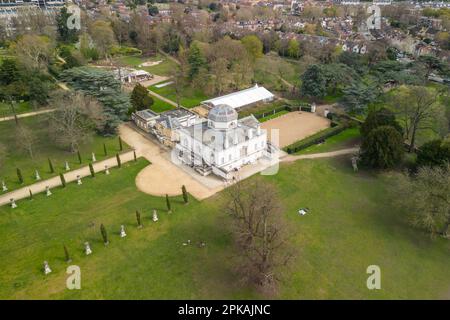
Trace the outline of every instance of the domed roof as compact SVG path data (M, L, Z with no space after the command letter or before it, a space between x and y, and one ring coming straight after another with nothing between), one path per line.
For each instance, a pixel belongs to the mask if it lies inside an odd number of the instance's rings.
M230 106L228 105L222 104L216 106L211 109L208 115L208 119L212 121L219 122L229 122L235 120L237 120L238 116L237 112Z

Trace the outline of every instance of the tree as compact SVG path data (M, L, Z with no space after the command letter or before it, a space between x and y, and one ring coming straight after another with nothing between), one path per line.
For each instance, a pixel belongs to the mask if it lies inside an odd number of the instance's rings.
M24 180L23 181L23 176L21 170L18 168L16 168L16 171L19 183L22 184L23 184Z
M80 93L66 93L56 94L51 98L51 103L56 110L48 114L49 122L49 128L50 134L54 141L60 145L67 148L72 152L76 152L81 144L86 141L93 131L101 128L104 123L104 116L100 104L93 98L85 96Z
M395 115L393 112L385 108L381 108L374 110L370 110L363 124L361 125L360 130L363 137L367 137L371 131L381 126L391 126L395 128L402 135L403 130L396 120Z
M103 224L101 224L100 229L103 241L105 245L108 245L109 243L106 229Z
M65 257L65 261L68 263L69 263L73 260L70 257L67 247L64 245L63 245Z
M138 110L142 110L150 108L151 104L152 106L154 102L153 100L148 93L148 91L145 87L140 84L137 84L134 88L131 94L130 99L130 100L132 107L131 111L134 112Z
M309 66L301 77L302 83L300 90L301 94L313 98L323 98L326 94L326 81L324 73L322 69L319 65L314 64Z
M89 168L92 179L93 178L95 177L95 171L93 167L93 164L91 163L89 163Z
M119 153L116 153L116 159L118 167L119 168L121 168L121 161Z
M90 35L95 45L101 56L105 57L109 60L109 51L115 43L114 33L111 26L110 22L105 21L101 20L96 20L92 25L90 29Z
M189 202L188 195L185 185L182 186L182 191L183 199L185 204L189 204L187 203Z
M104 142L103 145L104 155L107 156L107 150L106 145Z
M403 139L400 133L393 126L380 126L372 130L371 130L367 137L364 138L361 147L361 159L362 163L373 168L384 169L394 168L402 159L403 155Z
M31 35L27 34L20 38L17 42L14 47L15 55L16 53L17 58L24 67L33 71L46 71L48 66L50 62L52 52L54 48L52 43L48 37L43 36Z
M388 102L399 116L405 130L405 138L409 140L409 152L413 151L415 146L416 138L418 132L425 129L433 129L435 124L435 120L443 117L443 109L438 102L442 94L443 93L437 90L421 86L401 86L396 90L395 94L388 96Z
M141 215L139 211L140 210L136 210L136 218L139 229L140 228L142 227L141 219Z
M63 173L60 173L60 178L62 187L65 188L66 186L66 181Z
M116 128L120 123L128 118L128 112L130 108L130 101L129 96L121 91L121 82L113 77L112 73L104 70L86 67L79 67L66 70L61 74L61 79L67 83L76 90L80 91L87 95L94 97L102 104L104 123L98 130L100 134L107 135L112 135L116 133Z
M31 159L34 159L34 145L36 141L36 137L34 133L27 127L24 124L20 123L16 128L16 139L18 147L23 150L27 152Z
M417 157L416 164L419 166L445 166L446 163L450 163L450 141L442 141L441 139L437 139L428 142L419 147L417 153Z
M418 57L417 61L425 66L427 79L429 75L434 71L442 71L445 69L445 65L439 58L429 55L424 55Z
M119 150L122 151L123 151L123 145L121 137L119 135L118 139L119 145Z
M412 176L403 175L399 182L399 191L398 204L412 213L411 221L415 226L426 229L432 236L439 234L450 239L450 163L445 165L432 167L424 166L419 169L416 175Z
M351 85L343 89L343 96L341 102L344 106L347 111L357 113L363 113L370 103L374 102L378 98L380 94L380 90L376 85L372 84L366 84L362 82L358 81L353 81Z
M77 155L80 165L82 162L82 160L81 155L78 149L77 151Z
M254 62L257 58L258 58L262 57L263 53L263 44L262 42L257 36L253 35L247 35L241 39L241 42L251 57Z
M298 59L300 56L300 46L299 42L296 39L292 38L294 39L290 39L288 42L287 52L290 57Z
M166 194L166 204L168 213L171 213L172 212L171 207L170 200L168 194Z
M158 15L159 13L158 7L154 6L156 5L150 5L149 3L148 7L148 11L149 15L154 16Z
M11 84L12 83L20 80L20 77L19 68L16 60L8 58L2 61L0 67L0 84L6 86Z
M48 161L50 173L54 173L54 169L53 164L50 158L48 158Z
M191 80L199 73L200 69L206 65L206 61L196 41L194 41L190 47L187 60L188 60L189 66L189 77Z
M70 30L67 24L67 23L71 15L68 11L66 7L62 7L56 18L58 37L60 41L68 43L73 43L77 41L77 31L75 28L71 29Z
M227 190L227 197L225 201L224 210L233 218L232 231L238 252L236 260L236 270L241 280L266 291L275 291L279 278L280 266L286 266L292 256L287 245L287 236L285 223L282 219L282 208L276 189L270 184L261 179L252 179L244 181L239 181Z

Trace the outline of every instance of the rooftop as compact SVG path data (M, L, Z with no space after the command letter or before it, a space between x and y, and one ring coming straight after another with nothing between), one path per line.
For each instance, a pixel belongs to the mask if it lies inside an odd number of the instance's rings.
M202 103L214 106L223 105L223 104L228 105L235 109L248 105L261 101L266 100L273 99L274 95L269 91L263 87L259 87L258 85L253 86L253 87L216 98L210 99L202 102Z

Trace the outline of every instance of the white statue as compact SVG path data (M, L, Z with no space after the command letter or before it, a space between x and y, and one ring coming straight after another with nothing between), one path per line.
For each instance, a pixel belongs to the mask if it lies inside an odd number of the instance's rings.
M126 235L124 225L121 225L120 236L122 238L126 237Z
M82 185L81 176L79 175L77 175L77 183L78 185Z
M108 175L110 174L109 170L108 165L105 165L105 174Z
M313 103L311 105L311 113L315 113L316 111L316 105L317 104Z
M92 153L92 162L96 162L96 160L95 153Z
M44 261L44 274L46 275L52 272L52 271L49 266L47 261Z
M92 252L91 248L90 247L89 242L85 242L85 253L86 255L90 255Z
M50 187L48 186L46 186L46 196L51 196L52 194L50 190Z
M4 181L2 181L2 191L4 192L8 191L8 189Z
M12 209L17 208L17 205L14 199L12 198L10 199L11 205L11 207Z
M40 180L41 178L39 174L38 170L35 170L35 178L36 180Z
M157 222L159 220L158 217L156 209L154 209L153 212L153 216L152 220L155 222Z
M357 157L355 156L354 155L351 159L352 165L354 172L357 172L358 170L357 161Z
M65 161L65 170L67 171L71 170L70 169L68 162L69 161Z

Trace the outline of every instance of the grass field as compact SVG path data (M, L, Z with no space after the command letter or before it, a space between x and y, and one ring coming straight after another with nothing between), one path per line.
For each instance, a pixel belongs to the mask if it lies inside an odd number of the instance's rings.
M50 138L48 132L48 122L45 115L18 119L18 121L33 132L35 140L33 147L34 158L32 159L26 151L18 147L18 139L16 136L16 126L15 121L10 121L0 122L0 142L5 148L5 154L0 157L0 181L4 180L9 190L13 190L28 184L35 183L35 170L38 170L42 179L48 178L64 171L64 164L67 160L71 169L87 165L91 158L91 153L94 152L97 160L104 159L103 143L106 144L108 153L107 157L113 157L119 150L119 145L117 137L103 137L93 134L90 139L80 147L80 152L84 161L80 166L77 155L71 153L56 146L50 142ZM19 184L16 172L16 168L20 168L24 179L24 184ZM50 173L48 159L51 158L55 170L54 174ZM123 144L124 150L129 148L124 142Z
M170 110L175 109L175 107L171 105L166 102L161 100L154 96L151 96L154 102L154 104L149 108L152 110L159 113L162 112Z
M352 147L360 142L360 137L361 137L360 133L359 128L349 128L336 135L329 138L325 140L322 144L318 144L311 146L294 154L308 154L326 152L338 150L340 149Z
M157 56L152 57L130 56L124 56L117 59L121 64L135 68L144 62L149 61L163 61L156 65L148 67L138 67L149 72L153 74L164 76L170 76L173 69L175 65L175 62L168 58L160 54L155 55Z
M248 288L238 287L232 268L232 258L235 254L227 227L230 223L229 218L218 208L223 199L222 193L200 203L192 199L190 205L183 205L181 197L171 198L173 213L168 215L165 210L165 199L150 196L137 191L134 182L136 174L149 163L140 158L137 163L127 163L122 169L113 169L110 176L98 175L94 178L85 178L81 187L71 182L66 189L55 189L51 197L37 196L33 201L25 200L18 202L19 208L0 207L0 298L108 299L179 298L202 298L207 299L230 298L260 298L258 294ZM388 298L450 298L449 240L433 239L406 224L405 213L393 206L392 184L395 180L395 174L374 175L361 171L355 175L346 161L332 160L312 160L283 165L277 175L264 177L279 190L284 207L284 216L291 228L290 242L296 250L297 255L290 268L281 270L280 298L296 299L357 298L367 299ZM63 245L67 246L75 265L81 268L81 290L67 290ZM366 267L376 264L380 266L382 275L381 290L367 290L366 285ZM106 247L102 244L99 228L101 222L106 226L111 243ZM144 229L136 228L135 209L141 210ZM45 277L41 269L44 260L48 260L53 272ZM93 255L85 256L83 252L84 241L92 243ZM205 241L206 247L182 246L188 239L195 243ZM156 223L151 221L151 212L154 207L158 210L160 220ZM306 206L312 210L306 216L298 216L297 209ZM128 236L122 240L119 236L120 224L125 225Z
M187 108L191 108L200 105L201 102L209 98L200 90L192 88L188 86L181 88L180 93L180 104ZM163 96L166 98L171 100L175 102L177 101L176 93L173 84L158 88L154 85L149 87L150 90Z
M16 114L19 114L33 111L32 107L28 101L23 101L25 102L19 102L14 105L15 110ZM13 114L10 104L5 102L0 102L0 117L12 116Z

